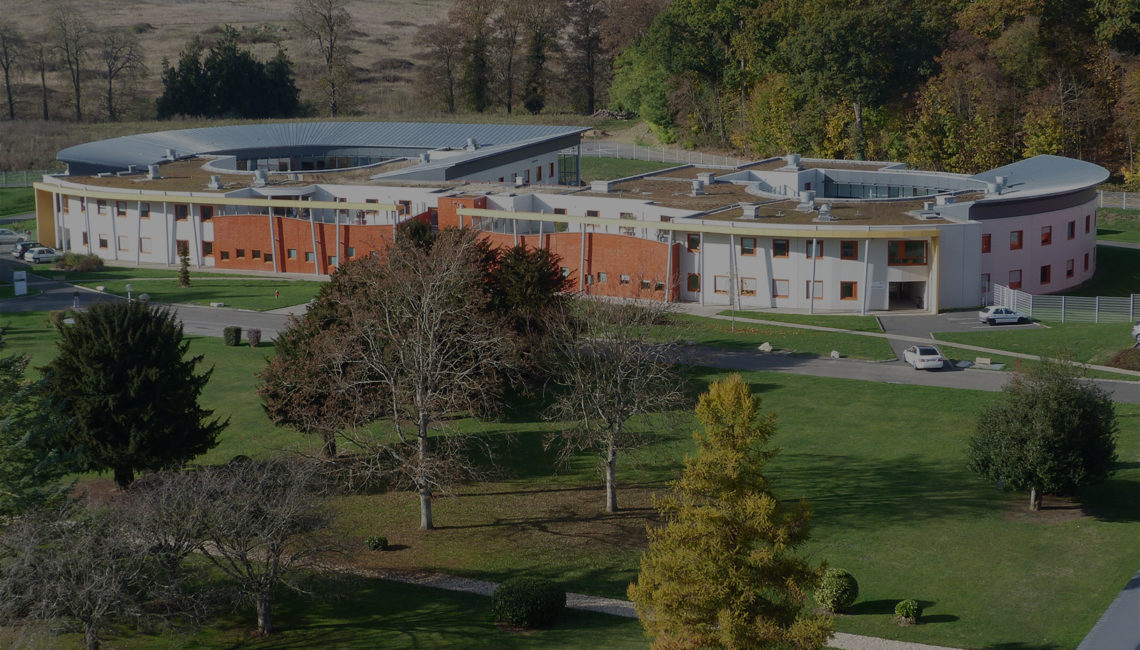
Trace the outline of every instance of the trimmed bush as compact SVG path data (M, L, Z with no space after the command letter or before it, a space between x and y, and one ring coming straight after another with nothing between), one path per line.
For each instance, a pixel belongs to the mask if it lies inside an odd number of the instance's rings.
M261 340L261 330L258 328L250 328L246 330L247 341L251 347L258 347Z
M858 597L859 589L857 581L850 573L843 569L833 568L828 568L824 572L815 595L817 600L823 607L832 612L840 612L851 606Z
M241 340L241 335L242 329L238 326L228 326L224 328L223 333L224 342L226 346L236 346L240 344Z
M907 599L899 602L895 607L895 613L902 623L912 624L916 624L921 617L923 612L921 605L915 599Z
M389 545L387 538L383 536L371 536L366 539L366 545L370 550L377 551L386 551Z
M48 318L49 324L54 328L58 330L62 329L64 320L72 316L71 312L68 310L54 310L49 311Z
M58 269L80 272L92 272L104 270L104 262L102 258L94 254L87 254L83 255L72 252L68 252L55 262L54 267Z
M495 621L525 628L545 627L554 622L566 605L566 592L549 580L527 577L515 577L502 582L492 594L492 616Z

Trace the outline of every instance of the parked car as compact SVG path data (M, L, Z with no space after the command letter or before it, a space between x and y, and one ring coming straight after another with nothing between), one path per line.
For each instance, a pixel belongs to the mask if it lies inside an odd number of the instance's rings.
M9 229L4 228L0 228L0 244L15 244L25 240L25 236Z
M46 247L42 243L31 241L24 241L16 244L13 248L11 254L18 259L22 259L25 252L32 248Z
M25 261L34 264L55 261L60 255L57 251L52 248L46 247L30 248L24 255Z
M907 347L904 351L904 361L916 370L923 369L941 369L944 365L946 360L935 346L915 346Z
M977 313L980 321L989 325L993 325L1001 323L1028 323L1030 319L1026 315L1011 309L999 306L990 306Z
M1140 344L1140 320L1138 320L1132 329L1132 336L1139 346Z

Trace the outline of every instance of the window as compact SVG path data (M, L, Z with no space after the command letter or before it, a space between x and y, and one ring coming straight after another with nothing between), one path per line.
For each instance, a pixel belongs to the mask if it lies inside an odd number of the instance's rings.
M982 273L981 276L981 290L984 295L988 295L991 291L990 287L991 277L989 273Z
M100 249L104 249L108 248L108 239L107 235L103 234L98 234L98 246Z
M529 168L525 170L524 171L524 183L526 184L530 184L530 172Z
M273 260L273 254L271 253L265 253L263 258L265 263L271 263Z
M790 248L788 239L773 239L772 256L774 257L788 257Z
M236 249L236 258L240 259L245 258L245 250L243 249Z
M700 292L700 274L691 273L687 275L687 282L686 287L688 291L693 292Z
M818 239L814 240L814 257L819 258L823 258L823 241ZM813 241L809 239L806 243L806 255L808 259L813 258Z
M212 206L200 206L200 217L201 221L207 221L212 219L214 207Z
M327 256L327 264L330 266L337 266L339 262L338 256Z
M1051 283L1051 265L1045 265L1040 267L1040 284L1044 285Z
M720 294L727 294L729 290L729 280L728 276L722 276L718 275L714 277L714 292Z
M986 233L981 236L981 252L984 254L991 252L991 234Z
M701 235L697 233L689 233L686 238L687 242L687 251L692 252L699 252L701 245Z
M102 199L97 199L97 214L101 215L106 214L106 201Z
M1092 215L1086 215L1085 222L1085 232L1086 234L1090 232L1091 216Z
M297 249L293 249L289 248L291 249L287 249L287 258L290 259L296 259L297 255Z
M220 259L224 261L230 259L230 256L228 251L221 251L220 254Z
M773 285L772 289L773 297L778 298L787 298L789 295L789 290L790 284L789 280L783 279L773 279Z
M620 230L621 234L631 236L635 234L635 229L632 227L621 227ZM620 212L619 215L619 219L627 220L631 220L635 219L634 213L624 212Z
M1083 270L1087 272L1089 269L1089 254L1085 252L1084 257Z
M116 201L116 216L121 217L127 216L127 203L124 201Z
M589 217L599 217L599 211L595 210L587 210L586 212L586 216Z
M1041 228L1041 245L1043 246L1050 245L1052 240L1052 231L1051 226L1045 226Z
M597 272L597 282L600 284L607 282L608 276L606 272Z
M1070 278L1074 277L1075 261L1076 260L1070 259L1066 261L1066 278Z
M641 280L640 285L642 290L647 290L651 289L651 281L649 280Z
M128 236L124 235L119 235L117 238L117 247L119 251L128 251Z
M139 249L140 253L148 254L152 253L152 239L148 237L141 237L139 241Z
M741 277L740 280L740 296L755 296L756 294L757 283L755 278Z
M251 257L254 259L260 259L261 257L261 252L259 249L255 249L251 251Z
M1076 221L1069 221L1067 225L1067 239L1071 240L1075 238L1076 226Z
M188 205L179 204L175 206L175 220L186 220L188 217Z
M756 237L741 237L740 244L740 254L747 256L754 256L756 247Z
M857 282L841 281L840 284L840 300L857 300Z
M840 257L844 260L858 260L858 242L854 240L841 240L840 245Z
M556 208L553 210L553 214L558 215L565 215L566 213L566 209L564 208Z
M1009 276L1008 285L1010 289L1021 289L1022 273L1020 269L1014 269L1009 272Z
M888 265L895 266L925 265L927 261L926 254L926 242L919 240L890 240L888 244Z
M202 241L202 256L213 256L213 242Z
M805 280L805 299L822 300L823 294L823 281L817 280L814 283L810 280Z
M593 285L594 283L594 279L592 275L591 274L587 274L584 276L586 285Z
M552 162L550 163L549 164L549 175L553 180L555 174L554 169L554 163Z
M630 276L626 274L622 274L621 276L620 274L619 280L620 284L624 285L628 285L630 282Z
M139 208L140 218L145 219L150 219L150 203L140 203Z
M1021 250L1023 245L1022 240L1022 230L1010 231L1010 242L1009 246L1010 250Z
M355 257L356 253L355 252L355 248L353 247L347 247L346 250L346 255L350 258Z
M83 231L82 236L82 245L87 246L88 244L88 233ZM1087 268L1087 261L1086 263L1086 270ZM1086 255L1086 261L1087 259L1087 253Z
M306 252L305 255L305 261L308 262L313 262L315 258L315 257L313 252Z
M176 251L179 256L189 255L189 242L186 240L176 240Z
M665 287L664 283L662 282L655 282L654 285L654 290L655 292L659 292L664 291Z

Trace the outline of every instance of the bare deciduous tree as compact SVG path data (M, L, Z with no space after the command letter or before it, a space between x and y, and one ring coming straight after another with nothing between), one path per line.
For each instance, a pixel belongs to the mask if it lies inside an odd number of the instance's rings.
M67 5L59 5L54 8L49 16L49 29L54 49L67 67L73 90L76 120L82 120L81 85L92 41L94 29L88 18L75 8Z
M4 618L19 620L54 620L72 623L82 629L88 650L99 650L101 632L115 622L129 619L142 612L142 599L153 583L145 547L129 532L120 513L113 509L87 511L71 506L22 517L11 523L0 537L0 598L0 612Z
M667 318L667 305L658 303L642 305L581 298L556 317L550 328L556 350L555 383L561 388L547 414L553 419L572 421L572 426L549 439L547 443L560 443L563 460L580 451L596 452L604 475L607 513L618 511L616 469L619 452L645 445L647 437L629 421L636 416L645 416L678 407L684 399L683 382L674 365L678 358L677 341L650 341L650 329Z
M16 71L25 55L26 42L16 25L6 20L0 19L0 68L3 72L10 121L15 119L14 102L11 75Z
M114 29L103 32L98 38L98 47L97 56L106 81L105 106L109 121L117 121L117 115L114 90L116 80L122 77L142 74L145 70L142 51L137 38L131 32Z
M463 29L447 20L424 26L418 33L418 40L425 44L426 50L424 57L428 63L423 69L423 82L421 86L425 91L441 94L447 113L456 112L457 100L456 87L460 73L463 67L464 38Z
M319 80L329 114L335 118L345 106L351 82L348 62L349 48L346 42L353 18L346 8L347 0L298 0L294 8L294 21L300 30L309 40L313 48L321 58L323 72Z
M349 361L360 368L356 381L391 421L395 442L391 444L367 444L380 469L397 482L414 488L420 496L422 530L432 529L432 497L436 491L445 490L470 469L458 449L463 445L449 436L430 436L446 419L464 414L489 412L496 407L504 374L512 370L517 361L514 333L488 312L484 268L490 253L471 230L446 230L429 246L419 246L405 237L390 249L386 260L360 260L358 285L340 298L346 306Z
M33 69L39 75L41 90L42 120L49 120L48 88L46 82L46 72L51 65L50 48L48 44L48 35L42 34L35 37L30 48L30 58Z

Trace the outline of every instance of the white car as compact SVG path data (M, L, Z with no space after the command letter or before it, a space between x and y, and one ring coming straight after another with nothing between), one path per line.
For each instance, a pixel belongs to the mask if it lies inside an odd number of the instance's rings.
M990 306L978 312L980 322L992 325L1003 323L1013 323L1020 324L1029 322L1029 317L1021 313L1005 307L997 306Z
M55 261L60 255L55 249L45 247L39 248L32 248L25 252L24 256L24 260L32 264Z
M904 350L904 361L916 370L923 369L940 369L944 367L945 359L937 348L933 346L921 346L917 345L909 347Z
M0 228L0 244L14 244L25 240L24 235L16 233L17 232L4 228Z
M1132 336L1139 346L1140 344L1140 320L1138 320L1132 329Z

